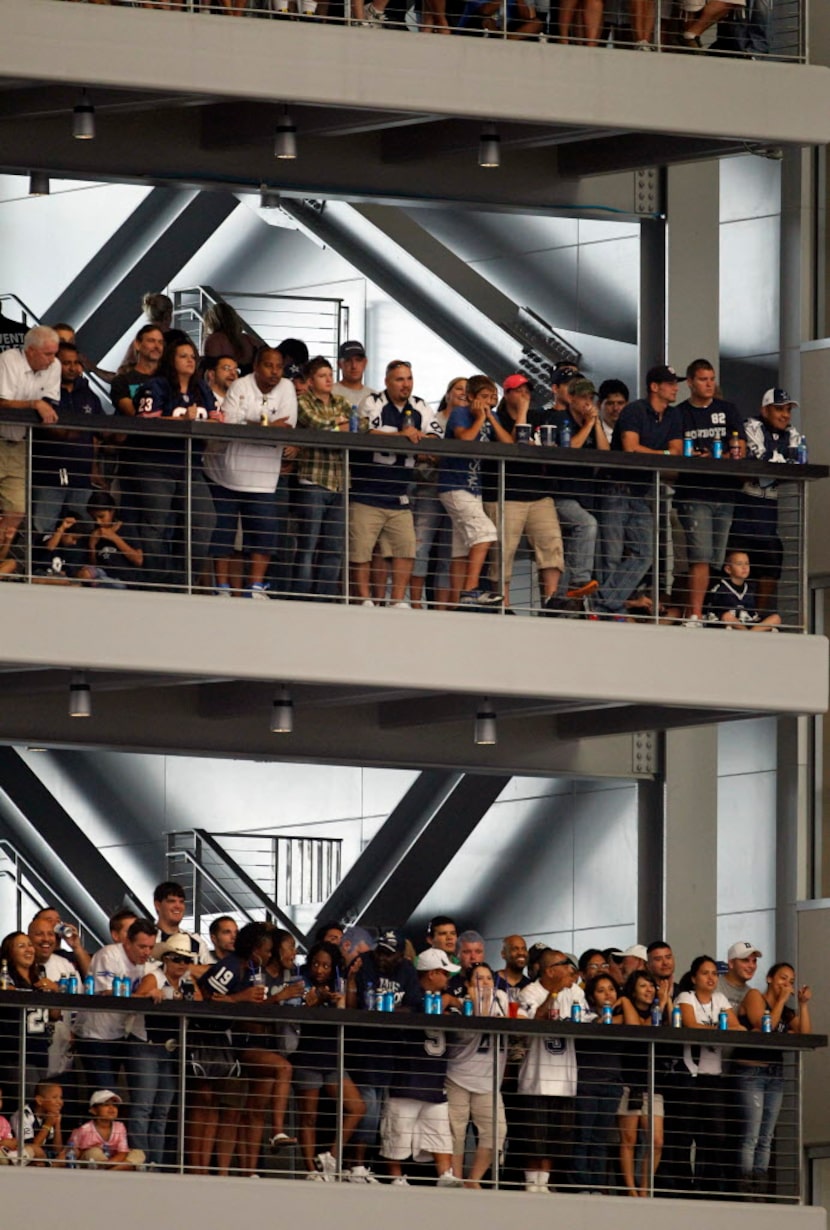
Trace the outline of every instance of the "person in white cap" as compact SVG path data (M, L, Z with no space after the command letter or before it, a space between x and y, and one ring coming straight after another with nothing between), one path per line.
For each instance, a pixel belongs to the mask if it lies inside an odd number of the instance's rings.
M641 944L635 944L624 950L621 965L625 981L633 972L646 969L648 961L648 952L646 947Z
M118 1118L118 1107L123 1102L119 1095L107 1089L92 1092L89 1104L91 1119L73 1131L62 1156L71 1148L82 1161L112 1170L135 1170L145 1162L145 1153L139 1149L130 1149L124 1124Z
M758 959L764 954L749 941L739 941L732 944L727 953L728 972L720 975L717 989L728 999L733 1010L737 1013L749 989L749 985L756 973Z

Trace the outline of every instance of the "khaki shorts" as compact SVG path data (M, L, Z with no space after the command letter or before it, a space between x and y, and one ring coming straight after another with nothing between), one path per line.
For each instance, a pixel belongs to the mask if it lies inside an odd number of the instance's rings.
M555 568L561 570L565 567L561 530L553 499L548 496L532 501L504 500L504 578L507 583L511 578L514 558L523 534L525 534L533 550L537 566L541 569ZM499 525L499 511L497 503L486 503L483 508L495 525ZM499 581L499 567L498 552L495 553L490 575L492 581Z
M446 1086L453 1143L453 1152L459 1154L464 1152L468 1124L471 1119L477 1130L479 1148L494 1149L493 1112L493 1100L492 1093L477 1093L464 1089L448 1077ZM502 1150L506 1137L506 1119L501 1094L498 1100L498 1150Z
M390 557L415 559L416 543L412 511L408 508L384 508L360 503L352 502L349 509L349 552L351 563L364 564L370 562L375 546L382 533L384 537L384 553L388 550Z
M6 513L24 513L26 506L26 441L9 441L0 439L0 510Z
M389 1097L385 1106L380 1129L381 1146L380 1155L390 1160L404 1160L410 1156L417 1162L427 1162L434 1153L452 1153L452 1144L447 1103L432 1103L409 1098Z
M485 512L481 499L466 490L454 490L441 493L440 500L451 519L452 531L451 557L455 559L467 556L473 546L483 543L495 542L497 538L496 528L489 516Z

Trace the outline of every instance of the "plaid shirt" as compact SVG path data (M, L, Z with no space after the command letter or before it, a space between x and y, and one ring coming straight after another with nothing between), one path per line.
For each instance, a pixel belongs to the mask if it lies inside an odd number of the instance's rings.
M333 449L308 448L301 451L297 460L297 473L300 480L322 487L333 492L341 492L343 488L343 452ZM298 399L298 426L318 430L337 430L336 423L339 418L349 418L351 411L350 403L342 396L332 395L328 405L308 391Z

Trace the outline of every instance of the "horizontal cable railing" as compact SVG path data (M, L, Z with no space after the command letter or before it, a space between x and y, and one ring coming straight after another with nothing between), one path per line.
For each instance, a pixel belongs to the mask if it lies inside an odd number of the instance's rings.
M583 17L579 5L566 21L551 0L542 0L520 7L504 2L495 6L486 0L468 5L440 0L421 5L402 0L155 0L141 0L141 7L226 16L325 22L377 29L476 36L670 52L702 52L727 58L773 58L777 60L807 61L808 0L746 0L720 13L718 22L699 32L695 27L705 5L682 6L656 0L635 10L620 0L611 0ZM123 6L131 0L109 0Z
M601 1024L596 1020L540 1019L531 1004L544 996L481 993L457 1002L464 1012L443 1010L439 993L385 991L363 984L363 994L375 1007L335 1009L343 994L286 968L277 979L255 972L255 984L240 975L244 1003L222 1004L222 987L240 993L214 966L200 982L207 992L218 977L213 1002L193 1002L194 984L170 968L121 977L118 958L98 963L88 996L9 990L0 993L0 1080L13 1140L0 1140L0 1162L91 1168L156 1169L204 1174L256 1174L335 1181L482 1187L536 1193L550 1191L801 1202L800 1103L801 1055L826 1043L824 1036Z
M0 413L0 433L13 423L28 459L25 507L17 528L9 525L0 550L0 581L263 597L658 623L738 630L805 630L806 483L827 476L826 467L804 464L801 448L792 448L775 463L731 458L726 440L721 455L665 456L559 446L555 426L542 426L518 444L472 443L427 437L415 442L400 435L171 419L62 415L58 427L24 427L34 415ZM343 411L342 428L358 426L355 414Z

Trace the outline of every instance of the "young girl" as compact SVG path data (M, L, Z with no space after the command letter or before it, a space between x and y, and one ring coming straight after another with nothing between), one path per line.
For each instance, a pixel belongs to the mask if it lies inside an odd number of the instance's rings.
M68 1151L74 1149L80 1160L113 1170L134 1170L145 1162L144 1151L129 1148L125 1126L118 1118L118 1106L123 1102L119 1095L109 1090L98 1090L91 1095L89 1107L92 1115L92 1119L73 1131L61 1156L64 1161Z

